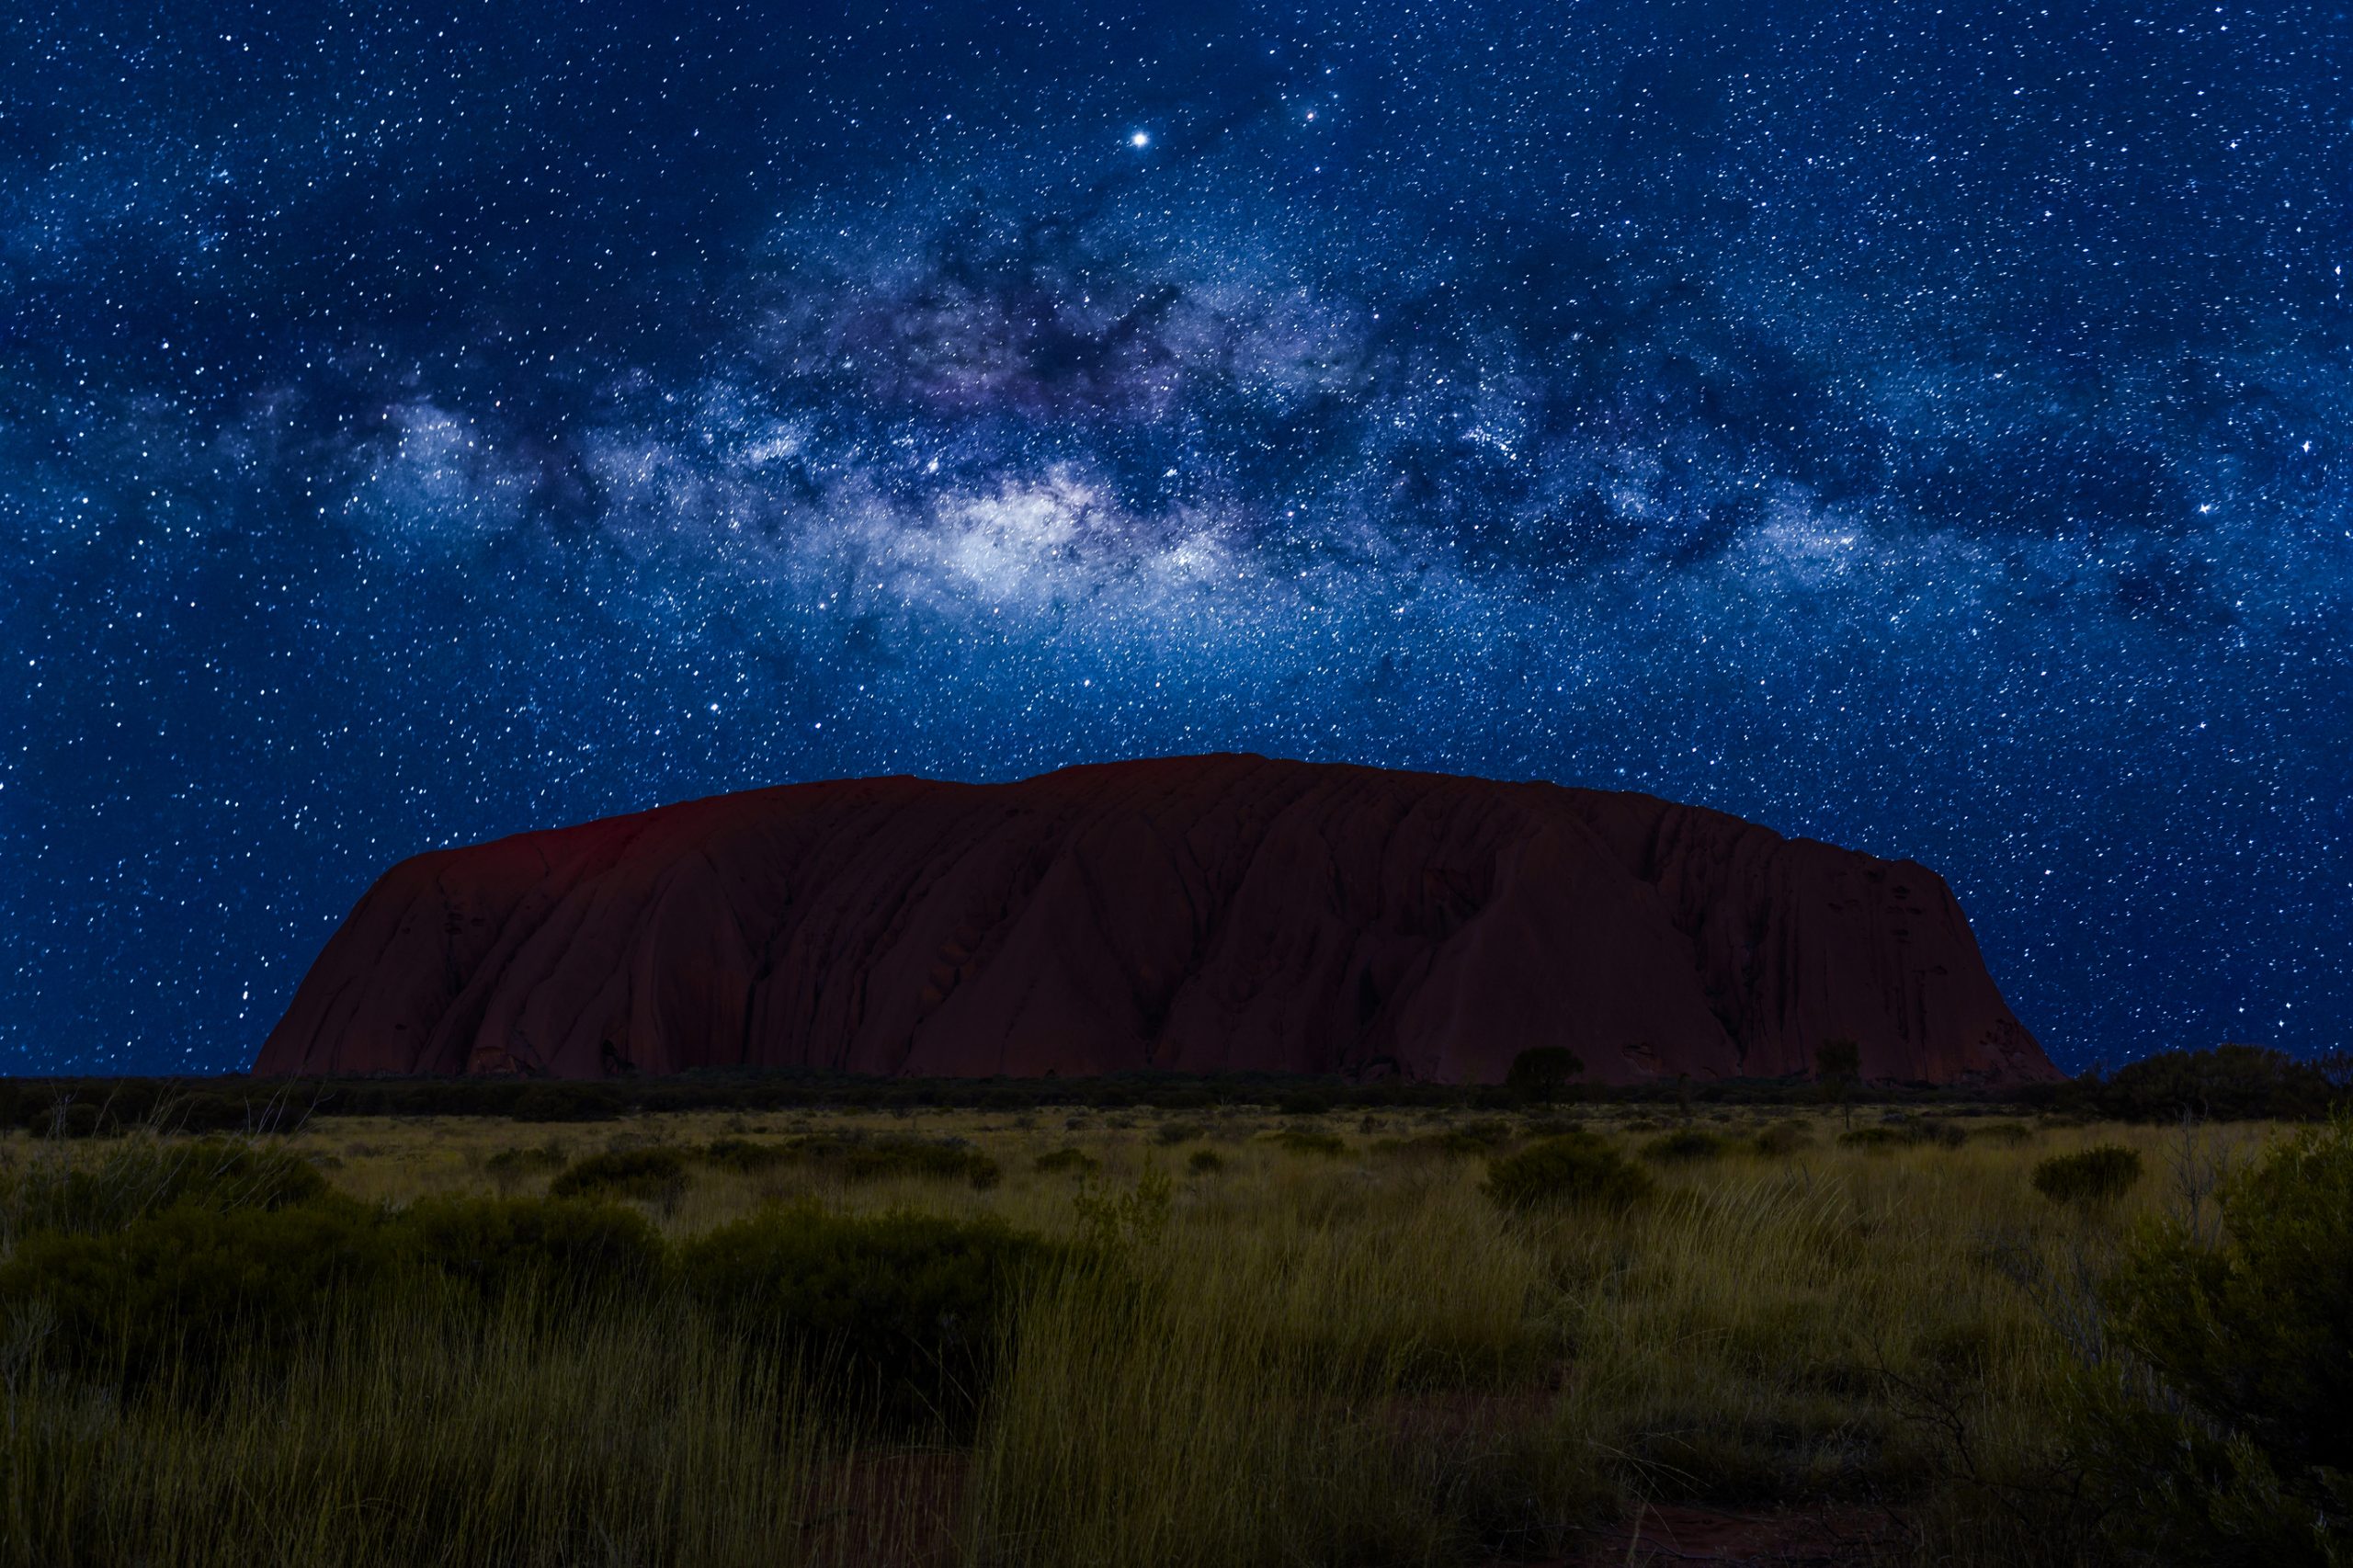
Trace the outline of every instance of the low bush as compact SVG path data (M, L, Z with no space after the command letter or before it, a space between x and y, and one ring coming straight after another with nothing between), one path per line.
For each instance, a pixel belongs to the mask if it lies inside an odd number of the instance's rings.
M529 1283L574 1292L607 1287L641 1291L659 1278L664 1259L663 1244L651 1223L633 1209L574 1199L523 1200L449 1198L421 1200L392 1221L404 1263L487 1297Z
M1786 1157L1812 1145L1814 1140L1812 1131L1805 1121L1791 1118L1777 1120L1759 1130L1753 1137L1752 1143L1757 1153L1773 1158Z
M2353 1066L2342 1054L2316 1061L2300 1060L2276 1049L2245 1044L2224 1044L2210 1050L2165 1052L2130 1063L2104 1081L2093 1075L2045 1091L2062 1107L2090 1116L2172 1122L2186 1115L2211 1120L2317 1118L2345 1107L2353 1093Z
M173 1203L191 1203L214 1209L252 1208L274 1210L319 1199L329 1191L325 1179L306 1159L283 1148L226 1139L208 1138L179 1143L166 1142L153 1147L153 1157L168 1179L152 1206L159 1209ZM120 1153L132 1158L132 1144Z
M1155 1130L1154 1136L1156 1142L1163 1145L1174 1145L1195 1141L1206 1136L1207 1129L1199 1123L1188 1121L1169 1121L1162 1124Z
M1716 1134L1696 1128L1684 1128L1645 1142L1641 1151L1643 1157L1654 1163L1668 1164L1691 1163L1717 1159L1726 1152L1727 1142Z
M2041 1159L2033 1168L2031 1179L2035 1188L2054 1202L2081 1207L2097 1207L2114 1203L2137 1184L2143 1169L2139 1153L2126 1146L2109 1144Z
M676 1277L690 1296L733 1332L782 1346L841 1380L839 1392L856 1404L877 1397L895 1421L919 1423L941 1415L959 1427L968 1423L985 1395L1004 1319L1030 1269L1054 1255L1045 1242L993 1220L969 1222L927 1216L846 1217L810 1210L770 1210L689 1240L676 1253Z
M1076 1147L1065 1147L1036 1157L1034 1169L1041 1175L1068 1174L1085 1176L1099 1169L1099 1161Z
M1847 1130L1840 1134L1837 1141L1840 1146L1883 1153L1904 1146L1909 1142L1897 1128L1886 1126L1869 1126Z
M79 1370L137 1388L168 1367L199 1392L246 1350L268 1357L339 1310L367 1307L401 1278L437 1279L483 1300L530 1282L577 1290L608 1284L641 1291L661 1278L663 1244L648 1221L630 1210L576 1201L436 1199L391 1216L347 1199L313 1193L302 1203L210 1207L191 1199L108 1230L46 1230L24 1236L0 1271L0 1306L8 1314L41 1312L53 1326L50 1348Z
M1115 1186L1101 1188L1083 1187L1074 1199L1081 1256L1120 1271L1138 1257L1156 1252L1173 1214L1176 1186L1165 1171L1148 1165L1124 1192Z
M531 1176L562 1170L569 1158L560 1144L551 1142L544 1145L506 1148L494 1153L484 1161L483 1169L503 1193L510 1193Z
M28 1130L42 1136L63 1139L88 1138L119 1130L119 1124L96 1103L72 1100L38 1112L28 1121Z
M1213 1150L1204 1148L1192 1152L1187 1162L1188 1172L1197 1176L1211 1176L1222 1171L1226 1165L1224 1159Z
M2102 1291L2112 1342L2124 1355L2085 1370L2075 1439L2109 1491L2109 1524L2128 1551L2149 1561L2230 1565L2341 1564L2353 1560L2353 1122L2342 1118L2275 1146L2254 1166L2225 1184L2220 1200L2223 1225L2204 1236L2174 1220L2142 1232Z
M790 1152L781 1145L738 1137L723 1137L711 1141L701 1152L703 1160L713 1166L744 1174L751 1174L771 1169L792 1159Z
M1338 1135L1324 1131L1303 1128L1285 1128L1270 1135L1273 1142L1289 1153L1325 1158L1344 1158L1348 1151L1346 1142Z
M1588 1206L1611 1210L1626 1208L1647 1198L1653 1188L1652 1177L1600 1138L1589 1133L1572 1133L1540 1141L1516 1153L1492 1161L1483 1190L1500 1207L1516 1212L1552 1207Z
M1499 1145L1459 1129L1422 1134L1407 1138L1379 1139L1372 1146L1372 1152L1384 1158L1405 1160L1446 1160L1493 1156Z
M858 1138L822 1135L799 1139L789 1146L793 1158L847 1181L868 1181L897 1177L962 1180L980 1191L996 1187L1003 1173L995 1159L961 1142L937 1142L901 1136Z
M1930 1145L1945 1148L1958 1148L1967 1142L1968 1131L1950 1119L1907 1117L1889 1124L1903 1141L1915 1145Z
M541 1145L508 1147L491 1155L484 1161L484 1168L489 1171L525 1174L562 1170L570 1158L562 1142L551 1142Z
M550 1185L549 1196L559 1199L578 1198L623 1199L665 1204L676 1202L690 1182L685 1158L678 1151L664 1146L609 1151L583 1160L560 1174Z
M141 1137L117 1142L97 1158L38 1160L0 1199L0 1222L10 1234L53 1231L90 1233L118 1229L142 1217L183 1204L219 1210L242 1208L273 1210L315 1199L328 1191L325 1180L311 1164L284 1149L225 1139L176 1140Z
M1966 1130L1966 1137L2005 1146L2018 1146L2031 1140L2035 1130L2023 1122L1998 1120L1977 1123Z
M364 1292L392 1272L395 1256L379 1215L358 1204L329 1199L284 1208L210 1209L186 1202L104 1233L42 1232L25 1237L0 1270L0 1299L11 1314L47 1308L55 1352L79 1369L137 1386L167 1366L199 1384L210 1384L243 1345L276 1349L318 1321L343 1292Z

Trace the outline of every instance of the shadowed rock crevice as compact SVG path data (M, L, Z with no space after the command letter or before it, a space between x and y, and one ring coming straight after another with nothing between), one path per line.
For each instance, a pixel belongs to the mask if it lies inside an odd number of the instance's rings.
M1564 1045L1597 1081L1805 1074L1821 1040L1853 1038L1873 1079L2010 1081L2057 1075L1990 980L1959 903L1932 870L1782 836L1730 816L1633 794L1212 755L1079 767L998 787L885 778L756 790L414 858L387 871L329 942L255 1064L259 1074L527 1072L572 1076L759 1064L931 1075L1256 1070L1495 1082L1521 1050Z

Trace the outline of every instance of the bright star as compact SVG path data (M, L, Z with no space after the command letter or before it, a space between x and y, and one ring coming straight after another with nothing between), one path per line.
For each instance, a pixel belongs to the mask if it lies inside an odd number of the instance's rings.
M1133 132L1129 139L1131 146L1141 149L1149 145L1150 142L1149 132L1140 130Z

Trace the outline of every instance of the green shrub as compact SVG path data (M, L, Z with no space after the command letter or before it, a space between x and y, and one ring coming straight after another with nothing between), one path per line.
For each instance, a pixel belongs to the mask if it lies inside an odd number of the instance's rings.
M97 1233L40 1233L26 1237L0 1270L0 1301L11 1312L42 1302L55 1326L52 1347L70 1363L85 1371L139 1385L171 1366L200 1386L209 1383L244 1344L274 1349L323 1318L344 1292L363 1293L392 1272L393 1255L379 1215L354 1202L329 1199L286 1208L207 1209L188 1202L137 1219L119 1230Z
M1482 1119L1459 1127L1403 1138L1383 1139L1372 1145L1375 1153L1388 1158L1411 1159L1454 1159L1488 1156L1512 1142L1512 1130L1506 1122L1493 1119Z
M961 1142L938 1142L897 1136L870 1138L818 1135L796 1140L790 1147L794 1158L847 1181L868 1181L897 1177L962 1180L980 1191L996 1187L1002 1171L995 1160Z
M88 1233L117 1229L142 1217L183 1203L219 1210L244 1208L273 1210L319 1198L327 1191L327 1182L311 1164L283 1149L220 1138L190 1140L135 1138L119 1142L96 1157L39 1159L0 1199L0 1218L11 1235L46 1230Z
M790 1152L781 1145L736 1137L723 1137L708 1143L702 1152L703 1160L713 1166L745 1174L751 1174L771 1169L792 1159Z
M1718 1135L1695 1128L1686 1128L1666 1133L1645 1142L1641 1151L1642 1156L1655 1163L1666 1164L1708 1161L1720 1157L1726 1150L1726 1141Z
M1035 1169L1040 1174L1072 1174L1083 1176L1099 1169L1099 1161L1076 1147L1065 1147L1036 1157Z
M1174 1145L1200 1139L1206 1135L1207 1129L1199 1123L1188 1121L1171 1121L1161 1124L1154 1131L1155 1141L1163 1145Z
M153 1206L159 1209L173 1203L191 1203L215 1209L252 1208L274 1210L323 1198L330 1189L324 1176L306 1159L288 1150L235 1140L209 1138L179 1143L166 1142L156 1147L154 1158L168 1176L165 1192L159 1194ZM120 1152L121 1157L136 1158L134 1144Z
M39 1130L46 1135L64 1139L93 1137L114 1127L111 1119L105 1117L99 1106L85 1101L61 1103L51 1111Z
M1837 1141L1843 1146L1884 1153L1899 1147L1927 1145L1952 1148L1966 1142L1966 1132L1956 1123L1943 1119L1930 1119L1907 1116L1893 1116L1880 1124L1851 1129L1841 1133Z
M559 1199L574 1198L626 1199L664 1204L676 1203L690 1181L683 1154L666 1146L609 1151L583 1160L562 1173L550 1184L549 1196Z
M535 1147L516 1147L500 1150L484 1160L483 1169L502 1192L510 1192L531 1176L544 1172L560 1171L567 1162L567 1156L560 1144L551 1142Z
M1804 1121L1792 1118L1779 1119L1762 1128L1753 1136L1753 1145L1758 1153L1774 1158L1785 1157L1813 1143L1813 1133Z
M1297 1090L1283 1094L1278 1100L1277 1108L1279 1113L1288 1116L1313 1116L1324 1114L1334 1108L1335 1098L1330 1093L1319 1090Z
M781 1346L840 1378L842 1395L858 1404L878 1397L892 1418L906 1422L941 1415L961 1426L983 1401L1006 1314L1029 1270L1053 1254L1044 1242L993 1220L964 1221L927 1216L846 1217L808 1210L770 1210L688 1241L676 1253L676 1275L688 1294L733 1332Z
M1910 1144L1956 1148L1967 1142L1967 1131L1950 1119L1907 1117L1889 1124L1900 1139Z
M1175 1187L1171 1177L1155 1166L1146 1166L1127 1191L1083 1187L1073 1199L1083 1252L1098 1262L1119 1267L1156 1250L1173 1214Z
M1646 1199L1653 1187L1651 1177L1597 1135L1579 1132L1541 1140L1512 1154L1492 1160L1483 1189L1496 1205L1514 1211L1561 1206L1586 1206L1619 1210Z
M2104 1082L2094 1076L2051 1088L2058 1104L2078 1108L2088 1116L2171 1122L2186 1115L2211 1120L2311 1118L2345 1106L2353 1083L2341 1057L2336 1062L2302 1061L2274 1048L2227 1043L2210 1050L2160 1053L2125 1065Z
M2117 1201L2140 1180L2143 1167L2139 1153L2122 1145L2108 1144L2043 1159L2034 1166L2031 1178L2034 1187L2054 1202L2085 1207L2103 1206Z
M2112 1340L2126 1358L2086 1372L2075 1441L2110 1491L2110 1524L2124 1545L2156 1561L2235 1566L2353 1562L2353 1122L2342 1118L2274 1146L2259 1163L2223 1186L2220 1236L2206 1240L2174 1221L2143 1231L2102 1290Z
M1193 1152L1187 1161L1188 1172L1197 1176L1203 1176L1216 1174L1225 1169L1226 1161L1213 1150L1204 1148Z
M568 1155L561 1142L552 1142L542 1145L512 1147L501 1150L485 1159L484 1169L492 1171L522 1174L561 1170L568 1162Z
M170 1369L199 1392L247 1349L268 1357L339 1311L367 1308L401 1278L439 1279L483 1300L529 1281L574 1290L608 1284L641 1293L659 1279L664 1248L651 1225L633 1210L583 1202L457 1198L427 1200L391 1217L348 1199L317 1195L297 1205L216 1208L189 1199L104 1231L44 1230L25 1236L0 1271L0 1315L46 1308L54 1352L76 1369L137 1387Z
M1584 1124L1580 1121L1558 1116L1531 1117L1521 1123L1519 1131L1521 1136L1529 1139L1548 1138L1584 1131Z
M1371 1153L1385 1159L1403 1160L1445 1160L1490 1156L1495 1152L1492 1146L1450 1130L1443 1132L1419 1134L1412 1137L1380 1139L1371 1145Z
M633 1209L573 1199L526 1200L450 1198L421 1200L392 1221L404 1263L486 1296L532 1282L573 1292L607 1287L641 1292L659 1277L664 1256L662 1241L651 1223Z
M2035 1130L2026 1124L2015 1121L1997 1120L1977 1123L1967 1130L1966 1136L1972 1139L2014 1147L2030 1141Z
M1289 1153L1328 1158L1345 1157L1348 1151L1346 1142L1336 1134L1318 1130L1301 1128L1285 1128L1272 1134L1271 1141Z

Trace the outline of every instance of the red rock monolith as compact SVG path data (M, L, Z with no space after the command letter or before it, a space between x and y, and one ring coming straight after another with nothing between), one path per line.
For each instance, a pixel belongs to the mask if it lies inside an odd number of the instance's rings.
M385 872L328 943L254 1064L258 1074L524 1073L574 1077L743 1064L926 1075L1272 1071L1495 1082L1522 1049L1565 1045L1597 1082L1803 1074L1824 1039L1852 1038L1873 1080L2009 1082L2058 1076L1993 983L1958 903L1938 875L1639 794L1222 755L1087 766L993 787L891 778L759 790L415 857Z

